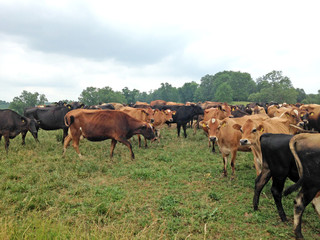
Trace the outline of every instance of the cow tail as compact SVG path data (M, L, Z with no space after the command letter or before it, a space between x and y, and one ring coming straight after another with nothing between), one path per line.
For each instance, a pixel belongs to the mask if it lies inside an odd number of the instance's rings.
M297 167L300 178L299 179L296 183L288 187L284 192L284 196L286 196L292 193L293 192L298 190L301 186L303 182L303 169L300 158L299 157L296 151L296 146L297 138L298 138L303 135L297 135L293 137L289 143L289 146L292 153L294 157Z
M71 125L74 121L74 117L72 114L69 118L69 122L68 120L68 116L65 116L64 121L65 121L65 125L68 127L72 126Z
M296 183L292 185L285 189L284 193L282 194L285 196L289 195L290 194L295 191L296 191L301 187L303 182L303 178L300 178Z

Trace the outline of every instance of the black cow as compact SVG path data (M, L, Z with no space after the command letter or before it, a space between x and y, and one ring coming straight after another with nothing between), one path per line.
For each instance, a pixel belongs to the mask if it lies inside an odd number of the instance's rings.
M177 123L177 133L179 138L180 136L180 130L182 125L184 131L184 135L185 139L187 137L186 130L186 126L188 122L192 121L194 116L199 115L203 115L204 113L203 109L199 106L198 105L195 105L191 106L182 106L177 109L175 115L173 115L173 122L171 123Z
M14 111L7 109L3 110L0 110L0 141L2 136L4 137L5 141L5 149L8 154L9 140L14 138L22 132L25 131L30 131L35 138L37 137L36 121L20 115ZM23 140L23 145L24 143L24 138Z
M297 166L299 171L300 179L296 183L285 190L284 194L285 196L302 187L294 201L294 231L297 239L303 239L303 236L301 232L301 227L302 215L304 211L306 206L312 201L315 208L320 216L320 134L309 134L305 133L294 136L291 140L289 145L295 160Z
M293 135L280 134L276 134L264 133L260 138L262 157L262 171L258 176L255 181L255 188L253 202L254 210L258 209L259 200L260 194L263 188L272 177L273 182L272 185L271 190L279 215L282 221L288 221L282 205L282 193L286 179L288 178L295 182L299 179L298 171L295 163L294 158L289 148L289 142Z
M29 118L34 119L38 122L40 128L46 130L52 130L63 129L63 137L62 142L63 142L68 133L68 128L64 123L64 117L67 112L73 109L72 105L67 104L69 105L63 106L52 107L40 108L36 107L25 109L24 113L24 117L25 116ZM27 133L27 131L23 131L25 132L22 132L22 137L24 141L24 139ZM33 136L36 138L37 140L37 136Z

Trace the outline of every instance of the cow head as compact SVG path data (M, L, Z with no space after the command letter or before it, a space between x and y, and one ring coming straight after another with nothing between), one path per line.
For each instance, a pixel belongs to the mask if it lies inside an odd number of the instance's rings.
M218 136L218 132L219 132L222 125L221 123L224 121L220 122L218 119L212 118L207 122L206 126L208 130L208 132L209 140L213 142L213 143L217 141L218 139L217 134Z
M140 126L139 131L145 138L152 141L152 142L156 140L155 131L153 127L150 123L145 123Z
M309 123L308 118L309 118L309 114L308 111L304 110L301 110L300 113L300 117L301 121L299 122L299 126L305 128L303 129L307 129L307 127Z
M39 125L39 121L38 121L34 119L25 118L28 120L26 120L28 124L28 131L30 131L30 132L37 141L38 139L38 135Z
M163 111L165 114L166 118L166 122L173 122L173 114L176 112L169 109L168 109Z
M250 119L248 119L243 126L242 126L238 124L233 125L233 128L240 131L242 133L242 137L240 140L240 144L243 145L250 145L257 144L261 135L264 131L264 128L262 123L256 123Z

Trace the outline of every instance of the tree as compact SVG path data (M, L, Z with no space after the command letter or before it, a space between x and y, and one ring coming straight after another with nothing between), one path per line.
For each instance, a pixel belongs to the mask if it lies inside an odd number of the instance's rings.
M179 97L179 93L177 88L173 87L171 84L167 83L161 83L161 87L157 89L150 94L152 100L159 99L161 99L165 101L171 101L178 102L180 101Z
M84 90L83 90L81 94L80 93L79 101L87 105L96 105L101 103L116 102L120 103L124 103L127 101L126 100L122 93L117 91L116 92L112 90L113 89L109 87L99 88L92 87L88 87Z
M297 102L301 102L300 103L305 99L306 99L307 95L304 90L304 89L297 88L296 90L298 94L297 98Z
M258 92L250 95L248 99L249 101L262 102L275 102L284 103L282 102L291 103L297 103L297 98L298 92L294 89L291 82L289 78L285 76L282 76L282 71L273 71L257 79L257 86Z
M178 89L180 101L183 103L189 102L193 102L196 101L195 98L195 94L198 87L198 84L196 82L192 81L193 82L185 83L182 87L178 88Z
M25 108L30 107L35 107L33 106L44 104L48 101L44 94L39 94L38 92L32 93L25 90L23 90L23 91L19 97L14 97L13 101L10 103L9 108L19 113L19 114L23 114Z
M216 90L215 99L213 100L220 102L224 102L231 103L233 99L232 97L232 93L233 93L232 89L228 83L226 82L221 84L220 85Z
M140 93L139 90L135 89L132 90L132 91L126 87L122 89L122 93L126 100L126 102L127 104L134 103L137 101L137 97L138 97Z
M213 86L214 76L208 74L201 78L201 82L198 88L195 93L195 94L196 101L201 101L203 102L208 100L209 101L213 101L214 95L214 90Z
M10 103L2 100L0 100L0 109L5 109L9 108Z

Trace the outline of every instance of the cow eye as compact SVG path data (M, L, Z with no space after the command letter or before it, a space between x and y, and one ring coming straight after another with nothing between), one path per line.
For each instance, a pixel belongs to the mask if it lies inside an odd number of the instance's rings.
M240 132L243 133L243 131L244 130L240 129Z
M254 129L253 128L252 133L254 133L258 130L256 129Z

